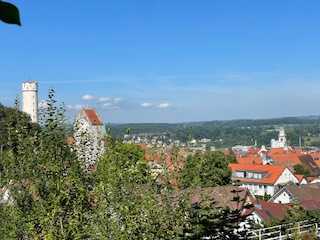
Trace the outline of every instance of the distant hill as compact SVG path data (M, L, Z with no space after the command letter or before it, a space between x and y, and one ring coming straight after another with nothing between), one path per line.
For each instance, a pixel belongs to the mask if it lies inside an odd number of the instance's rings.
M302 143L307 146L313 145L316 146L320 146L320 116L302 116L298 117L289 117L266 119L246 119L219 121L190 122L184 123L176 123L172 124L166 123L149 123L107 124L106 126L111 129L111 134L116 137L122 137L129 128L131 134L168 134L171 138L186 141L193 138L199 139L204 138L209 138L213 140L213 144L217 147L229 147L237 144L248 145L253 145L256 141L258 145L269 145L271 138L277 138L277 130L280 126L285 128L291 145L299 145L299 136L301 136L303 141Z

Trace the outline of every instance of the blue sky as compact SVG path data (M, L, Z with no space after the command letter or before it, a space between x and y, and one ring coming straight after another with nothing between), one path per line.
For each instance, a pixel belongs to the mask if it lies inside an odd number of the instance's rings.
M266 1L242 0L114 0L68 1L12 0L21 10L23 27L0 24L0 102L11 106L15 97L20 91L20 85L23 80L36 79L40 84L40 98L45 100L48 88L55 88L58 100L66 104L70 117L82 106L93 106L97 108L106 122L171 122L245 118L267 118L271 117L320 114L320 2L316 0L303 1L289 0L270 0Z

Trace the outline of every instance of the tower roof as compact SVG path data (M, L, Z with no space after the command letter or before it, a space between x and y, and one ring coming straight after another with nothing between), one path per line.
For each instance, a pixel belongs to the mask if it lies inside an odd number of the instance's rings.
M22 83L22 91L37 91L38 85L37 81L33 80L31 81L26 81Z
M85 108L82 110L89 122L93 125L100 126L98 125L103 125L102 119L99 116L95 109L91 108Z
M22 82L25 83L30 83L28 84L36 83L37 85L37 81L35 80L29 80L27 81Z

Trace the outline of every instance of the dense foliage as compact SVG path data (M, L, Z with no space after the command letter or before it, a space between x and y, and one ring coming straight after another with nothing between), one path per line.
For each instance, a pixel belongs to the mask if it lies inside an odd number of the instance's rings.
M10 199L0 204L0 235L2 239L149 239L175 239L182 235L186 223L185 208L180 205L180 199L172 201L174 195L169 187L160 188L156 185L144 160L144 154L141 149L136 146L123 144L110 139L107 151L98 163L96 173L85 173L72 149L66 144L66 133L62 107L57 106L51 90L47 104L47 108L42 114L40 127L34 128L25 116L16 110L3 108L2 123L6 131L6 138L2 140L6 145L1 161L1 184L2 190L9 190Z
M86 225L83 224L89 204L88 200L86 178L80 173L81 169L77 160L69 148L65 143L66 136L64 131L63 114L62 109L57 108L52 92L50 91L47 111L42 117L42 126L35 131L21 119L16 115L17 118L10 122L8 129L8 148L1 162L3 168L1 180L1 185L10 190L11 201L3 210L8 210L9 214L5 211L1 217L2 222L4 218L12 224L12 231L0 233L6 239L69 239L82 238L87 235ZM13 217L8 219L8 215Z
M305 166L301 164L298 164L294 166L294 171L297 175L298 174L305 176L310 176L310 172Z
M151 176L149 168L144 160L144 153L140 148L134 145L124 144L117 142L109 142L109 147L104 157L99 161L96 173L97 184L94 192L97 199L97 203L95 221L97 223L95 232L99 233L98 239L176 239L181 235L185 221L184 208L180 206L179 201L172 205L173 195L169 188L161 188L161 195L157 186L154 180Z
M247 232L245 230L241 231L235 231L238 227L241 220L241 209L234 209L234 210L227 208L224 209L215 207L214 201L205 201L200 204L193 206L190 210L190 228L186 229L187 235L186 239L198 240L199 239L204 239L209 236L212 237L209 239L217 239L222 240L226 239L233 240L237 240L241 238L246 239L245 237ZM238 201L236 197L234 201Z
M191 206L190 196L183 191L178 191L171 186L168 181L164 181L160 184L154 177L144 158L144 153L139 147L109 138L106 151L97 163L95 171L90 172L84 171L72 147L66 144L67 133L63 108L57 104L54 98L54 92L50 90L46 108L41 114L40 125L31 124L29 118L24 114L16 110L1 107L1 116L0 121L4 130L4 136L2 142L5 147L0 159L1 171L0 185L1 189L0 214L0 236L4 239L181 239L204 237L216 237L229 239L234 235L234 231L240 218L239 212L216 208L213 201L208 205ZM230 174L227 170L227 163L232 160L226 158L222 153L209 153L202 155L196 155L191 158L199 163L193 166L191 160L187 163L183 177L185 186L213 186L226 184L230 182ZM196 179L195 173L199 174L200 180ZM9 193L9 199L4 198L6 193ZM186 176L190 173L191 177Z
M202 187L217 186L226 185L231 183L231 173L228 167L228 163L235 161L234 156L227 156L222 152L215 151L217 152L196 153L195 155L190 155L188 156L184 167L181 172L181 184L183 188L194 187Z
M26 114L18 110L19 105L17 101L16 103L16 107L14 108L9 108L4 106L0 104L0 146L4 147L5 149L8 145L9 134L9 130L19 124L21 126L19 127L24 127L29 129L32 130L30 131L35 130L36 126L30 123L30 117Z

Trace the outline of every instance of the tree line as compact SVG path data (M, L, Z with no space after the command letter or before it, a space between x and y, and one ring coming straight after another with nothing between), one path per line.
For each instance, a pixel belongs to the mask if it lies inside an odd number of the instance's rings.
M320 147L320 117L291 117L289 118L250 120L215 121L192 123L160 124L107 124L107 128L110 128L113 135L120 138L126 133L127 129L131 129L130 134L167 134L170 138L184 142L190 141L192 139L198 139L207 138L212 139L211 145L213 145L217 148L229 148L236 145L252 145L256 144L259 146L263 145L270 146L270 139L277 139L278 135L277 129L281 126L285 128L289 144L295 146L313 146Z

